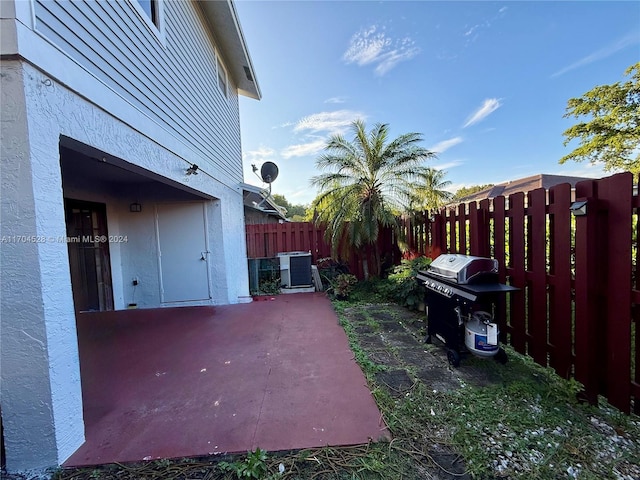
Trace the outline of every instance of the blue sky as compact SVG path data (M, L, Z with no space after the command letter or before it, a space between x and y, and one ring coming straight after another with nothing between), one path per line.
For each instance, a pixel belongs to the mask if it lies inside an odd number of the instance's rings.
M363 118L369 127L378 122L389 124L391 137L414 131L424 136L423 146L439 153L428 165L445 170L455 192L460 187L512 180L539 173L602 177L602 169L573 161L560 166L557 161L578 143L563 146L563 132L576 121L563 118L568 98L578 97L597 85L621 81L625 70L640 59L640 6L639 2L583 1L563 2L421 1L405 2L337 1L263 1L237 0L236 6L263 96L261 102L241 97L240 106L245 182L261 186L250 165L273 160L281 170L272 192L284 195L291 204L309 204L317 194L309 179L318 173L314 163L331 133L347 133L353 119Z

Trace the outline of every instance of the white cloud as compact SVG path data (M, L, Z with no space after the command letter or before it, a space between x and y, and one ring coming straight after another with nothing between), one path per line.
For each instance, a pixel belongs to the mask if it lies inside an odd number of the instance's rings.
M429 148L429 150L438 153L442 153L454 146L464 141L463 140L462 137L455 137L450 139L445 140L438 143Z
M349 47L343 55L343 59L347 64L356 63L360 66L366 65L370 63L375 62L384 51L389 48L391 41L383 32L376 33L377 28L375 25L366 30L361 30L352 36Z
M287 194L286 198L291 200L298 199L303 199L303 204L310 204L311 202L306 200L309 198L315 198L316 194L316 189L309 187L310 188L305 188L297 190ZM313 194L310 196L310 192Z
M293 123L291 122L286 122L279 125L273 126L272 129L283 128L285 128L293 125Z
M409 39L404 39L401 43L400 47L385 53L381 58L380 62L374 71L377 75L381 76L385 74L401 62L412 58L419 53L419 49L414 46L414 42Z
M466 39L465 45L468 46L476 41L480 37L482 33L486 31L492 27L494 23L500 20L506 16L506 12L509 7L504 6L497 11L497 13L485 20L472 26L464 25L465 30L463 35Z
M439 170L446 170L457 167L464 164L462 163L465 163L459 160L455 160L455 161L448 162L440 164L433 165L432 168Z
M580 163L572 166L567 163L559 166L556 170L551 172L551 174L571 176L593 178L603 178L614 174L615 172L612 171L606 172L602 163L590 164L592 163Z
M472 185L470 185L465 183L453 183L446 187L445 190L455 194L457 191L464 187L468 187Z
M552 78L560 76L570 71L584 66L608 57L621 50L629 46L640 44L640 31L636 31L630 33L614 42L561 69L551 75Z
M348 97L340 96L335 96L337 97L332 97L324 101L324 103L334 104L338 104L345 103L347 98Z
M287 159L293 157L301 157L315 155L319 153L323 149L326 144L326 139L319 139L309 142L295 145L291 145L283 149L280 154L283 158Z
M469 36L473 34L475 30L476 30L481 26L479 25L475 25L472 27L464 33L464 36Z
M385 74L393 68L399 63L410 59L416 56L420 50L415 46L415 42L408 37L394 40L387 35L384 31L380 31L379 27L373 25L367 29L363 29L352 36L348 49L343 55L343 60L348 64L355 63L360 66L372 64L376 64L374 71L376 75L381 76Z
M294 124L293 132L302 133L305 141L301 143L290 145L281 150L280 154L283 158L300 157L317 155L325 146L329 136L337 134L344 134L354 121L359 119L366 120L366 115L352 110L343 109L330 112L321 112L312 114L302 118Z
M485 99L481 107L476 110L473 114L469 116L463 127L464 128L476 124L484 119L500 107L502 104L499 99L493 98Z
M294 128L295 132L307 131L314 132L342 133L354 120L367 118L362 113L344 109L331 112L320 112L304 117L297 122Z
M267 147L261 147L256 150L249 151L243 152L243 158L246 162L253 163L261 163L268 160L272 159L276 153L274 149Z

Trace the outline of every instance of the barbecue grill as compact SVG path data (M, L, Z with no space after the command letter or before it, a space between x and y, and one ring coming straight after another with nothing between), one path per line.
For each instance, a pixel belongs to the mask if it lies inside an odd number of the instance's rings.
M506 363L507 355L499 345L497 320L495 316L495 305L499 296L519 289L498 282L498 260L489 258L457 254L442 254L433 261L427 270L418 271L416 280L425 286L425 302L427 309L428 332L425 342L430 343L434 335L446 344L448 363L457 368L460 364L461 355L468 352L481 357L493 357L501 363Z

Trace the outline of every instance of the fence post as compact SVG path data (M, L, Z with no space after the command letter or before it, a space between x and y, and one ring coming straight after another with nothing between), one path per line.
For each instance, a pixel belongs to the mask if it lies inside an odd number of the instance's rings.
M576 184L576 200L584 200L588 202L587 215L576 216L575 243L575 373L575 378L585 386L585 398L592 404L597 404L599 389L600 372L598 366L598 337L602 332L598 331L599 302L597 286L598 267L598 213L596 208L597 196L597 190L595 181L584 181Z
M632 201L633 175L627 172L609 177L599 181L598 193L600 201L606 205L606 224L607 258L604 263L607 270L605 278L601 284L606 302L606 375L606 397L611 404L626 413L630 413L631 379L631 281ZM597 260L602 263L603 258Z

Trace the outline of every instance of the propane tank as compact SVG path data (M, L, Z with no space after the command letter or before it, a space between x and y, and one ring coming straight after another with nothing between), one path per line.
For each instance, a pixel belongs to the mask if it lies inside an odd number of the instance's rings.
M497 338L498 332L497 324L492 322L493 318L490 313L483 311L475 311L465 325L465 347L472 353L480 357L490 357L495 355L499 352L499 347Z

